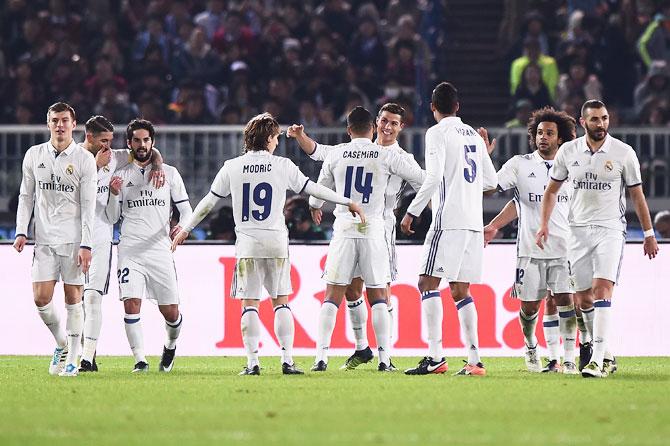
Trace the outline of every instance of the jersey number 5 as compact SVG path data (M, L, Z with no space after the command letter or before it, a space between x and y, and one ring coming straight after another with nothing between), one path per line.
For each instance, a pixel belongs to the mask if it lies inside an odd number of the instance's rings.
M364 174L364 168L361 166L357 166L356 171L354 185L356 191L362 194L362 203L368 203L373 189L372 184L373 178L373 174L370 172ZM344 197L351 198L352 179L353 175L354 166L348 166L346 170L345 184Z
M476 145L464 145L464 153L465 161L469 167L464 167L464 177L467 182L472 183L474 182L476 177L477 171L477 166L474 159L470 158L470 153L476 153Z
M255 210L251 211L251 216L256 220L261 221L266 219L269 215L271 211L272 199L272 187L269 183L261 182L254 187L253 192L253 201L257 206L261 207L261 210ZM243 183L242 212L242 221L249 221L250 215L250 191L251 187L250 183Z

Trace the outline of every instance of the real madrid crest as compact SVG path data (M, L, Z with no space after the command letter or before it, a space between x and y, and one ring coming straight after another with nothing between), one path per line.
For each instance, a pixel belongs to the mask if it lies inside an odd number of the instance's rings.
M71 164L69 164L65 170L67 174L72 175L74 171L74 166Z
M613 165L612 161L608 160L605 164L605 169L609 172L611 172L613 169Z

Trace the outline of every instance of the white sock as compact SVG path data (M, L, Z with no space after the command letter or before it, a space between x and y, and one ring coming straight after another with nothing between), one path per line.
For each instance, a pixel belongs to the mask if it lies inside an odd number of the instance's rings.
M519 314L519 320L522 330L524 336L525 342L526 347L531 348L535 348L537 345L537 338L535 333L537 324L538 316L539 313L536 313L530 316L525 313L521 308Z
M82 356L82 360L86 360L92 362L96 349L98 339L100 334L102 322L101 310L102 306L102 296L97 290L84 290L84 330Z
M592 342L593 338L594 328L594 319L595 315L594 308L592 307L588 309L582 309L582 318L583 318L587 333L587 336L588 342Z
M560 361L560 343L559 318L558 314L549 315L545 314L543 318L543 324L544 334L549 354L549 359L552 360Z
M51 332L57 344L57 346L61 348L66 346L67 340L65 333L62 329L59 316L53 304L53 300L47 304L41 307L37 307L38 313L40 317Z
M438 362L443 358L442 339L442 331L443 309L441 296L439 290L430 290L422 293L422 300L421 304L423 316L427 326L427 335L429 347L429 356Z
M292 313L288 305L280 305L274 308L274 331L281 348L281 362L293 365L292 351L294 339L294 321Z
M179 313L177 320L173 322L168 322L166 319L165 323L166 335L167 335L165 345L164 343L165 348L172 350L172 349L176 348L176 342L179 336L182 325L183 318L181 313Z
M127 338L136 363L139 362L147 362L144 352L143 334L141 322L139 314L128 314L126 313L124 317L125 329Z
M79 365L79 356L81 345L81 338L84 324L82 303L80 302L75 304L67 304L65 305L67 313L66 325L66 329L68 349L68 354L66 360L66 364L72 364Z
M315 363L321 361L328 362L328 351L336 321L338 306L333 302L328 300L324 300L319 313L318 320L318 328L317 347Z
M598 300L594 302L595 314L593 328L594 326L593 337L593 354L591 360L596 362L600 368L602 368L604 356L607 349L607 347L611 310L611 301L607 300Z
M389 347L389 337L390 329L388 309L385 299L372 303L372 319L379 355L379 363L390 364Z
M355 350L361 350L366 349L369 345L367 337L367 328L368 310L363 297L361 297L355 301L348 301L347 304L348 313L354 335L355 343Z
M573 303L565 306L556 306L559 313L559 329L560 335L563 341L564 355L564 362L570 362L574 363L576 355L575 349L576 337L576 314Z
M581 314L576 316L576 320L578 329L580 334L579 337L580 344L586 343L591 341L582 315Z
M468 352L468 364L475 365L481 362L478 345L478 321L477 312L472 297L468 296L460 301L455 303L458 311L458 315L464 342Z
M391 348L396 339L396 331L395 322L394 317L395 319L395 314L393 304L390 298L387 307L389 319L389 348Z
M247 367L252 368L257 365L259 365L259 355L260 321L258 311L255 307L244 307L244 308L241 318L241 327L243 342L247 356Z

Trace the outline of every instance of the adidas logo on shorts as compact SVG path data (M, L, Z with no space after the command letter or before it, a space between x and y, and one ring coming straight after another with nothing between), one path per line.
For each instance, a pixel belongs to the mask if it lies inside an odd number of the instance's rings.
M535 176L534 172L531 172L529 176L527 177L530 178L536 178L536 174Z
M573 161L575 162L571 165L574 167L575 166L579 166L579 165L578 161Z
M444 272L444 271L443 267L440 267L436 269L436 272Z
M45 168L45 167L44 163L40 163L38 166L38 168Z

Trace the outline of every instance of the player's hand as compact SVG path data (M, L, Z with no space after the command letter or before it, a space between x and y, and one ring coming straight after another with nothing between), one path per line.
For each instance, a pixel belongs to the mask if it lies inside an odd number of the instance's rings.
M416 232L411 229L411 226L415 218L411 215L406 213L401 222L401 231L406 235L410 235L415 233Z
M643 245L644 255L648 256L650 260L651 259L655 258L658 253L659 249L657 241L655 236L645 237Z
M170 239L174 239L175 237L182 229L179 225L175 225L171 230L169 235L170 237Z
M357 215L360 217L361 221L363 224L366 222L366 218L360 203L352 202L348 205L348 208L351 213L354 217Z
M310 207L310 212L312 219L313 220L315 224L319 225L321 224L322 216L322 211L321 209L313 208Z
M111 158L112 152L110 148L102 148L96 153L95 157L97 168L98 169L108 165L111 160Z
M304 126L302 125L293 124L287 128L286 133L287 137L297 138L304 135Z
M545 227L540 227L536 234L536 245L542 249L544 249L544 244L546 241L548 237L549 233L548 227L544 226Z
M152 165L152 169L151 169L149 178L152 183L156 189L162 187L165 183L165 172L162 168L162 165Z
M80 248L78 255L78 266L81 266L82 271L84 274L88 273L91 262L92 254L90 249L84 248Z
M18 252L22 252L27 241L26 237L22 235L20 235L15 238L15 240L13 244L14 249Z
M490 241L496 238L496 237L498 233L498 228L495 227L490 224L484 227L484 246L487 246Z
M123 182L121 177L117 176L113 176L110 181L109 188L110 186L110 191L113 195L117 196L119 193L121 189L122 185Z
M480 127L477 131L484 141L486 145L488 154L490 155L495 149L497 139L496 141L495 137L493 140L489 142L489 138L487 129L483 127Z
M171 249L173 252L176 250L177 246L181 244L188 238L189 234L189 232L179 228L180 230L177 234L172 237L172 242ZM176 229L179 226L175 226Z

